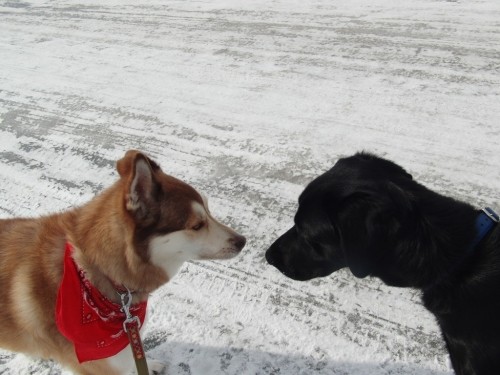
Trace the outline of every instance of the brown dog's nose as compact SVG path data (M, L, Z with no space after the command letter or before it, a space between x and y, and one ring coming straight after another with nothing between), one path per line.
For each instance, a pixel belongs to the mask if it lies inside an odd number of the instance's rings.
M244 236L238 235L229 240L230 243L232 244L240 251L242 250L246 243L246 239Z

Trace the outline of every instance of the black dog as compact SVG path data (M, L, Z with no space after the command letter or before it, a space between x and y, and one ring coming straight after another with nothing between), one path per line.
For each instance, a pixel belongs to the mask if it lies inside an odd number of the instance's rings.
M348 267L356 277L377 276L390 286L421 288L424 305L436 316L448 349L455 372L460 375L500 375L500 227L497 215L489 209L478 211L468 204L437 194L414 181L411 175L398 165L370 154L361 153L338 161L332 169L317 178L308 185L299 198L299 207L295 217L295 225L278 239L266 253L266 259L288 277L298 280L305 280L328 275L341 268Z

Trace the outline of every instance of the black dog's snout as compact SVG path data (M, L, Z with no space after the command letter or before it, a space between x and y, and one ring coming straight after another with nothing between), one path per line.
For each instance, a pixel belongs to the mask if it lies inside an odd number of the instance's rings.
M266 261L271 265L274 265L274 260L273 254L270 247L270 249L267 250L265 254Z
M266 260L270 265L277 266L279 262L278 259L280 251L280 248L282 240L282 236L278 238L275 241L269 248L266 252L265 255Z

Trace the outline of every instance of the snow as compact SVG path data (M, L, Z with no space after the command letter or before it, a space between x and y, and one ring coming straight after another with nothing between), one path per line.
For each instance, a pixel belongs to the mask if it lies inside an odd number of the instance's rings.
M345 269L327 278L306 282L290 281L264 262L264 250L277 236L291 225L298 195L310 179L330 168L338 158L364 149L397 161L428 187L476 205L500 208L498 169L500 162L500 3L495 0L446 1L434 0L244 1L103 0L0 0L0 217L33 216L61 210L87 201L118 177L113 164L129 147L145 150L168 172L189 182L210 197L209 204L214 215L247 236L248 243L241 256L231 261L188 262L177 277L153 294L150 305L154 307L145 340L149 357L169 362L169 375L262 374L451 375L452 371L434 319L421 305L418 291L386 287L375 279L357 280ZM61 374L59 365L0 350L0 374Z

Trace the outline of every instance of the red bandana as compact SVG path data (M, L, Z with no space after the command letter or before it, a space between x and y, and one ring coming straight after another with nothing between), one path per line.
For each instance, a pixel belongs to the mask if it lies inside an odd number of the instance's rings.
M56 308L56 323L60 332L69 340L74 343L76 355L80 363L82 362L110 357L120 352L129 344L129 339L123 328L123 323L126 318L125 314L121 311L121 305L110 301L104 296L87 280L83 271L79 269L72 257L73 245L66 243L64 262L64 272L62 281L58 292ZM142 324L145 318L147 301L130 306L130 311L133 316L137 316Z

